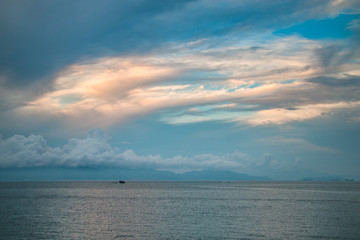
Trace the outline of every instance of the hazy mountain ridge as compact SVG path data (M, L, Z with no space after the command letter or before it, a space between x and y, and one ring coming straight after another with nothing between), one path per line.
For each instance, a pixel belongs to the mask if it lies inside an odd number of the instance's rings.
M191 171L183 173L176 173L169 171L161 171L148 168L105 168L83 167L69 168L71 167L33 167L29 168L0 168L0 181L36 181L79 180L106 180L153 181L159 181L163 180L176 181L256 181L279 180L318 181L356 181L360 180L357 176L349 176L345 177L341 176L326 176L318 174L310 175L304 175L304 177L295 178L291 179L287 177L274 179L267 176L258 176L224 170L211 170Z
M36 168L6 168L0 169L0 181L14 181L49 180L115 180L119 179L128 180L184 180L182 181L191 180L221 180L225 181L246 180L270 180L270 178L265 176L255 176L229 171L208 170L187 172L179 174L168 171L160 171L152 169L114 168L104 168L102 169L86 167L78 168L49 168L40 167Z
M348 178L337 176L324 176L320 177L305 177L300 179L300 180L305 181L354 181L354 179L352 178Z

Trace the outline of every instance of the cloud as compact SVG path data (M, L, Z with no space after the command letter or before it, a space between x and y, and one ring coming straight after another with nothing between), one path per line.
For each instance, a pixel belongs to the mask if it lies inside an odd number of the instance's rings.
M346 75L340 78L328 76L321 76L313 78L306 80L309 82L320 84L327 86L334 87L345 87L349 86L358 87L360 84L360 77L358 76Z
M30 2L21 0L16 2L6 1L1 1L0 14L2 18L0 30L2 36L0 48L0 66L1 75L5 74L11 78L11 83L15 85L27 85L34 81L48 82L53 74L70 64L85 57L100 57L115 53L136 52L146 50L149 46L148 41L153 46L157 46L160 41L158 34L153 33L155 28L153 18L164 11L170 11L175 8L180 10L187 1L180 0L163 3L150 3L146 1L109 1L105 3L97 0L75 2L71 1Z
M340 50L338 46L334 45L329 45L331 46L322 47L315 50L315 53L319 58L321 66L326 68L327 67L334 64L332 64L336 55Z
M57 74L52 88L38 98L25 102L19 107L8 111L5 115L18 119L29 118L54 122L54 118L63 123L68 127L88 129L94 127L107 127L126 122L130 119L165 109L235 100L256 102L269 97L276 92L301 86L301 81L285 82L291 79L303 79L314 75L317 70L309 66L312 60L311 50L318 44L301 38L291 37L287 39L274 38L264 43L259 43L255 50L246 42L231 41L210 49L206 48L199 51L197 47L211 45L213 41L205 39L199 42L190 42L179 45L170 45L160 49L152 54L139 56L103 58L90 61L86 61L71 65ZM4 97L6 101L10 102L14 101L10 94ZM289 55L288 52L296 50L297 55Z
M355 102L342 102L327 104L315 104L309 105L299 106L293 109L278 109L262 110L255 113L248 119L246 120L249 124L254 125L262 125L279 124L283 124L294 121L302 121L310 119L317 118L321 116L333 114L339 110L346 110L350 109L352 113L360 111L360 101ZM358 117L358 114L355 114L354 119L356 121Z
M47 122L57 122L69 128L83 130L95 127L106 128L165 109L175 109L174 121L171 116L160 117L163 121L174 124L210 121L237 121L244 124L259 125L259 121L276 124L294 121L301 121L321 116L320 111L289 111L288 109L319 103L324 104L331 104L335 102L356 102L358 98L357 75L349 75L357 66L349 66L336 74L322 75L324 69L318 66L313 57L313 50L319 47L319 42L296 37L281 38L268 35L268 40L264 42L260 40L253 49L254 41L230 41L211 48L210 45L218 40L210 39L179 44L169 44L148 55L137 55L125 57L110 57L84 61L69 66L57 74L52 88L38 98L27 101L20 106L3 113L3 128L8 123L21 126L21 119L34 119L42 125ZM250 111L237 111L215 107L203 115L191 113L179 115L179 108L194 107L209 104L214 106L223 104L238 105L257 105L248 121L243 121L245 115L250 115ZM281 113L288 120L280 121L270 120L272 112L274 116ZM15 101L12 94L4 94L5 102ZM343 87L339 88L334 85L335 79L342 79ZM10 119L20 119L18 124ZM352 83L352 87L344 82Z
M277 28L309 19L339 14L339 12L355 9L359 5L354 1L339 2L335 1L274 1L268 2L248 0L239 2L235 1L181 0L161 2L152 2L144 0L130 1L116 1L112 0L104 2L94 0L88 1L64 1L32 2L20 0L15 2L11 1L0 1L0 12L1 20L0 31L1 35L0 54L0 76L6 76L7 84L18 87L38 81L51 86L51 80L55 73L81 59L148 52L168 42L178 42L204 38L236 32L243 36L255 32L271 31Z
M219 109L217 105L206 105L199 108L193 108L183 111L178 111L175 113L169 113L163 114L161 120L170 124L185 124L211 121L234 122L243 125L257 126L266 125L281 125L295 122L299 122L319 118L340 118L352 121L358 122L360 118L359 112L360 108L360 101L351 101L347 102L341 101L340 102L324 103L312 103L303 105L299 105L292 103L286 105L281 108L273 107L270 109L263 109L265 106L257 105L246 105L242 104L234 105L230 105L232 108ZM274 104L278 101L284 101L286 98L279 97L279 99L271 103ZM260 104L256 100L252 101L248 101L248 102ZM284 91L288 91L285 86ZM277 91L281 91L279 88ZM293 99L287 99L291 101ZM229 104L224 105L229 106Z
M158 4L140 0L102 3L96 1L71 3L51 2L42 5L25 1L11 2L2 2L2 17L7 20L0 25L2 36L0 54L0 130L22 132L28 129L50 128L81 132L94 127L109 128L165 109L170 112L170 116L162 115L157 118L168 123L187 123L209 121L236 121L242 124L258 125L253 118L264 117L263 122L274 124L308 120L322 115L316 110L299 110L306 106L317 104L349 103L358 101L358 85L343 84L340 88L323 79L346 79L353 84L360 75L358 64L358 44L353 40L336 41L326 40L310 40L297 35L287 36L276 36L272 34L275 29L314 18L329 18L357 6L357 2L325 1L298 1L292 2L274 1L265 3L257 1L174 1ZM214 106L211 110L178 114L178 112L206 105ZM255 105L256 109L244 111L233 109L234 105ZM282 120L275 120L272 115L277 112L286 115ZM349 27L356 36L356 20ZM218 107L224 104L230 104L226 108Z
M16 135L6 140L1 140L0 147L1 163L1 167L18 167L41 166L53 165L60 160L59 156L63 154L62 150L58 148L49 148L45 140L42 136L36 135L31 135L27 137L20 135Z
M288 138L280 136L272 136L274 137L269 137L257 139L257 142L263 143L271 147L272 148L277 148L282 151L286 151L300 153L305 151L310 152L325 152L332 153L336 152L336 150L329 148L321 146L319 146L299 138Z
M340 11L341 13L350 14L358 14L360 5L358 1L354 0L333 0L328 3L328 11L331 13L336 14Z
M173 114L167 114L162 117L162 121L172 124L185 124L209 121L236 122L240 124L244 124L252 126L271 125L278 125L309 120L322 117L322 118L329 117L342 117L357 122L359 119L360 101L356 101L354 102L343 102L320 104L314 104L295 106L288 108L275 108L262 110L257 107L248 109L242 109L241 106L232 110L227 109L226 111L222 111L216 110L216 106L208 106L213 110L205 111L198 110L197 112L181 112Z
M130 167L151 168L161 170L167 170L177 172L183 172L197 170L229 170L241 172L247 171L253 171L262 166L266 167L263 158L257 159L251 157L244 153L238 151L220 156L214 155L209 153L196 155L191 157L181 156L176 156L169 158L163 158L158 155L153 155L139 156L133 150L129 149L122 152L117 148L112 147L109 142L110 140L106 134L100 129L94 129L89 132L87 137L82 139L75 138L69 139L67 143L62 147L53 148L48 146L46 141L42 136L36 135L31 135L27 137L20 135L15 135L7 139L1 139L0 144L0 167L5 168L14 167L18 168L31 167L80 167L84 166L95 167Z

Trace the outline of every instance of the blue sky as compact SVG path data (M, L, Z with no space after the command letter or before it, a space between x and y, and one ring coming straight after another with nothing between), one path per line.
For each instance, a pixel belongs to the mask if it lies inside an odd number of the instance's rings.
M118 167L149 168L180 173L196 170L229 170L248 174L268 176L277 179L296 179L306 176L343 176L360 178L360 49L360 4L356 1L329 0L313 1L221 1L214 0L172 1L4 1L0 2L0 164L0 168L61 167Z

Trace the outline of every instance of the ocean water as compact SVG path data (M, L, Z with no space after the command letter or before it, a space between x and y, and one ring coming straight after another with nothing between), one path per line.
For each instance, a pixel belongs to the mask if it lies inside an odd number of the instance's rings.
M360 239L360 182L186 182L128 182L124 184L98 181L98 182L0 182L0 239Z

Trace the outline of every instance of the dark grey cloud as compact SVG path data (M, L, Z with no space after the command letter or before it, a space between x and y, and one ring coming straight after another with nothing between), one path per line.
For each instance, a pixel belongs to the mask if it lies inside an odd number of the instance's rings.
M154 2L144 1L40 1L2 1L0 7L1 22L0 29L1 36L0 53L0 65L1 75L8 75L11 79L10 84L25 84L30 81L41 79L54 73L66 65L87 56L95 56L112 54L116 52L125 52L131 49L145 47L152 37L152 30L144 28L147 24L147 20L164 11L174 8L179 8L188 1L161 1Z
M352 63L357 60L360 56L360 32L359 28L360 24L360 19L358 18L351 21L348 25L347 29L351 31L352 35L348 38L340 42L339 41L332 44L329 44L315 49L314 52L315 57L318 59L319 65L324 68L326 72L330 72L337 73L337 67L347 63ZM357 17L360 15L356 15Z
M342 49L338 46L334 45L330 45L330 46L323 47L316 49L315 50L315 55L318 57L320 65L325 68L331 66L334 61L334 60L337 55L341 50Z
M348 75L347 75L342 78L339 78L327 76L321 76L309 79L306 81L309 82L319 84L331 87L345 87L350 86L359 87L360 85L360 76Z
M290 21L298 21L321 14L320 9L325 7L328 1L238 1L195 1L187 0L165 1L148 1L144 0L128 1L100 1L96 0L86 1L47 1L43 0L31 1L20 0L16 1L2 0L0 4L0 36L0 76L8 86L18 87L22 85L27 85L34 81L49 82L54 74L63 67L83 58L142 52L155 48L164 42L220 35L230 31L249 32L272 28L277 25L283 25Z
M301 106L310 104L314 104L344 102L355 102L359 100L360 92L360 76L354 75L344 75L343 77L323 76L316 77L304 80L304 84L299 85L295 87L287 87L281 88L273 92L273 94L259 98L258 97L252 98L251 97L234 99L233 102L241 104L249 104L257 107L248 109L251 111L263 110L275 108L297 109L297 106ZM233 109L237 112L237 108Z

